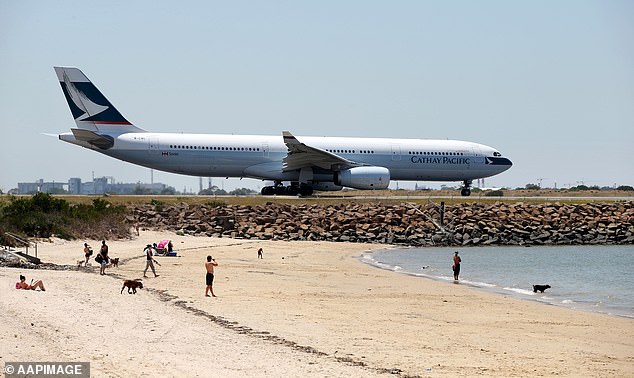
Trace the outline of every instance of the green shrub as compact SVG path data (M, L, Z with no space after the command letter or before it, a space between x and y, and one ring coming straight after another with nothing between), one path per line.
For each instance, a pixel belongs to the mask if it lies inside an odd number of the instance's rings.
M0 208L0 228L5 231L23 234L29 237L36 237L47 238L54 235L66 239L85 236L87 231L93 235L102 236L115 231L120 235L126 210L124 206L114 206L102 199L94 199L92 205L78 204L73 205L62 199L55 198L46 193L39 193L29 198L11 198L9 203Z
M485 196L490 197L502 197L504 194L502 190L494 190L490 191L487 191L485 194Z

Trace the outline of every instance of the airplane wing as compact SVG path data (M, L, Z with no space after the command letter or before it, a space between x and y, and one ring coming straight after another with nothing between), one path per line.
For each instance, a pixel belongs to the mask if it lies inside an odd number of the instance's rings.
M288 154L283 160L283 171L285 172L297 170L306 167L317 167L328 170L338 170L344 167L354 167L362 165L346 159L322 149L312 147L300 142L297 138L287 131L283 131L283 138L288 150Z

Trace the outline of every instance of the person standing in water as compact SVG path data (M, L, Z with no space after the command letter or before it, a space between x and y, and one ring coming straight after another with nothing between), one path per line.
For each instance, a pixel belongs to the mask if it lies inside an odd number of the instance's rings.
M457 281L458 281L459 278L461 259L458 255L459 252L457 250L453 258L453 264L452 268L454 273L454 280Z

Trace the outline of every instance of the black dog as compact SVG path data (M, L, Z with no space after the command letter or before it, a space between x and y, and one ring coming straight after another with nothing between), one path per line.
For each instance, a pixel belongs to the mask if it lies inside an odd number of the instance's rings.
M129 288L128 289L128 293L131 294L130 290L132 290L132 294L136 294L136 292L137 288L142 289L143 287L142 281L141 283L139 278L134 280L125 280L123 284L123 286L121 290L121 295L125 287Z
M533 292L536 293L539 291L542 293L547 289L551 288L551 286L549 285L533 285Z

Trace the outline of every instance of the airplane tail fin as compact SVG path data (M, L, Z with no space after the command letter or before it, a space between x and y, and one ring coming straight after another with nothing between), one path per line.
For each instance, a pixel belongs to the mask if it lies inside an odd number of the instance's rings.
M135 126L125 119L88 78L78 68L70 67L54 67L55 71L72 114L79 130L71 129L75 135L80 130L89 130L95 133L103 133L112 132L116 133L129 132L143 132L145 131Z

